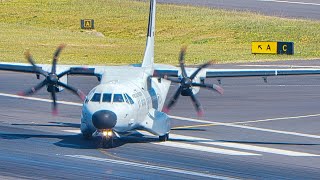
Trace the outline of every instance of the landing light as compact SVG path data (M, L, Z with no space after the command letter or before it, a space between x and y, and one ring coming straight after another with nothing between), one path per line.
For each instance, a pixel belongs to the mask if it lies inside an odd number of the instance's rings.
M107 137L111 137L113 134L112 130L103 130L103 133L102 131L103 136Z

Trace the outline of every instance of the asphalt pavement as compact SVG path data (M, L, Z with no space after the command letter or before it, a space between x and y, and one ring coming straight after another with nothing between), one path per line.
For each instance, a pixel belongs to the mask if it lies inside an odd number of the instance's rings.
M267 15L274 16L290 18L299 18L316 20L320 20L320 1L316 0L285 0L287 1L279 0L158 0L157 2L161 3L165 3L183 5L199 6L213 8L218 8L230 10L249 11L260 13Z
M81 109L81 103L77 97L67 92L58 93L58 99L67 102L74 102L74 105L59 104L59 115L55 117L51 116L51 104L42 99L49 99L49 94L42 90L30 99L17 98L14 94L39 82L34 75L8 72L0 72L0 178L5 179L91 179L95 178L110 179L209 179L317 179L320 175L320 153L319 88L320 76L298 76L269 78L269 82L265 84L261 78L227 78L221 80L226 93L222 96L206 90L201 90L198 96L205 109L205 116L198 118L189 98L181 98L170 114L172 121L171 141L159 143L156 137L140 132L117 140L115 149L103 149L99 139L85 140L78 134ZM261 68L290 67L296 64L302 67L312 65L316 68L320 61L295 61L267 64L255 63L255 68ZM70 77L69 83L87 92L97 84L97 79L89 77ZM234 65L219 65L214 68L254 68L241 64ZM169 97L175 90L176 86L171 86ZM207 82L218 82L213 79Z

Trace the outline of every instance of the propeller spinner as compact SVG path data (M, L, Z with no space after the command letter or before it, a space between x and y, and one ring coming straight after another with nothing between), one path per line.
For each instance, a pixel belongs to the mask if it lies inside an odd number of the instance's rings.
M204 112L200 102L196 97L192 90L193 87L197 87L204 88L215 91L221 94L223 94L223 88L215 84L209 84L193 82L195 78L202 69L205 68L211 64L211 61L204 64L198 67L198 68L189 78L186 72L185 65L185 61L184 59L186 51L186 47L183 47L180 52L179 60L179 64L181 69L181 77L178 78L165 76L164 78L171 81L175 83L179 83L180 85L173 96L169 101L167 105L167 106L164 107L163 111L167 113L175 104L180 96L180 95L185 96L190 96L190 97L197 112L198 116L202 116Z
M42 68L36 65L34 60L32 56L28 50L25 54L25 56L28 61L33 67L33 69L34 73L43 75L45 78L44 80L35 86L25 91L18 93L18 95L24 96L31 95L35 93L39 90L45 86L47 86L47 91L51 93L51 97L53 101L52 112L53 116L58 114L57 107L57 103L56 92L58 92L58 87L61 86L65 88L78 96L83 100L85 99L85 95L82 91L59 81L60 78L67 74L67 73L63 72L59 74L56 73L57 60L62 50L65 46L65 45L61 44L57 49L54 54L52 64L51 72L44 71Z

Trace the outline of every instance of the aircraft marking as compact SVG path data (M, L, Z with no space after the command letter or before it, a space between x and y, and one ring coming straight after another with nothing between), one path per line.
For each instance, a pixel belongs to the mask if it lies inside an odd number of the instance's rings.
M102 162L115 164L120 165L135 167L147 169L162 171L176 173L189 175L201 177L216 179L227 180L235 180L237 179L225 176L210 174L181 169L172 168L168 167L152 165L145 164L133 162L118 160L110 159L106 158L102 158L90 156L82 155L64 155L65 157L69 157L73 158L89 160Z
M277 130L262 128L245 126L231 123L225 123L210 121L206 120L202 120L190 118L175 116L168 116L171 118L178 120L194 122L202 123L207 124L213 124L230 127L246 129L258 131L275 133L280 134L290 135L304 137L319 139L320 139L320 135L315 135L302 133L286 131ZM52 100L40 98L30 97L22 97L17 95L4 93L0 93L0 96L16 98L20 98L30 100L46 102L52 102ZM61 104L78 106L82 106L82 104L80 103L71 102L63 101L57 101L57 103ZM320 114L316 114L312 115L304 115L306 116L315 117L320 116ZM270 121L274 119L283 120L285 119L283 118L273 118L267 120ZM290 118L292 119L298 116L295 116L291 117L286 117L287 119ZM263 120L258 120L261 121ZM245 122L240 122L243 123Z

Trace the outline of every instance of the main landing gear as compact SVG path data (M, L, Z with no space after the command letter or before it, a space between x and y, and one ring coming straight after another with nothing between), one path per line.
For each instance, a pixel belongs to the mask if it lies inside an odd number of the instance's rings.
M166 134L162 136L159 136L159 141L164 142L168 140L169 140L169 133Z

